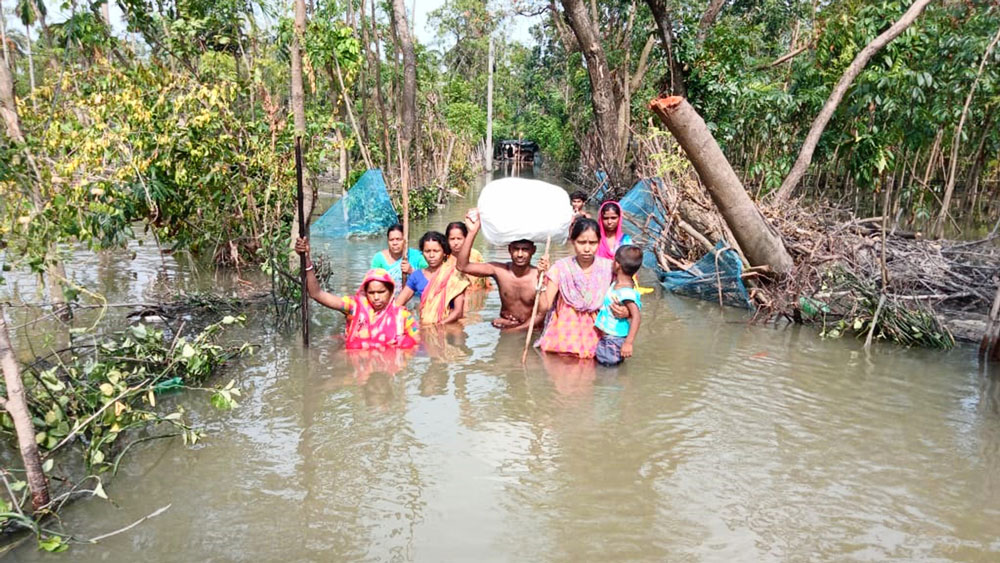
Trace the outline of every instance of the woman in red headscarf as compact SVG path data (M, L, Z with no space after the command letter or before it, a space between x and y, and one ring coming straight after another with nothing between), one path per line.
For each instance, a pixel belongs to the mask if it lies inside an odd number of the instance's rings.
M632 244L632 240L629 235L623 233L622 224L622 213L620 205L614 201L607 201L600 207L598 215L601 228L600 241L596 255L602 258L613 260L618 248L625 245Z
M307 286L309 296L322 305L342 312L347 316L346 333L346 348L361 350L416 347L418 340L418 329L413 317L405 308L395 305L393 301L394 281L389 272L383 269L372 269L366 275L355 296L337 296L322 290L313 270L309 252L308 239L300 238L296 240L295 251L306 256Z

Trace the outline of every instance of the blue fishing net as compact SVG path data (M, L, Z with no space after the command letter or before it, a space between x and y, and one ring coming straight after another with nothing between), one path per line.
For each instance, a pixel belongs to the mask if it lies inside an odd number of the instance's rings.
M595 171L595 176L598 183L598 187L588 200L588 203L599 204L604 201L608 194L610 185L607 173L600 170Z
M367 236L383 234L386 229L398 221L398 216L390 197L381 171L377 169L369 170L348 190L347 194L330 207L309 229L313 236L333 238L343 238L355 236Z
M662 181L658 178L640 180L632 188L619 202L625 217L622 227L625 232L631 236L635 244L643 248L644 252L643 266L650 269L658 268L653 246L663 229L665 222L665 215L662 207L654 196L654 190L662 185Z
M722 242L716 244L716 252L708 253L686 271L681 270L668 272L658 271L661 283L667 290L679 294L716 302L720 301L720 287L721 289L721 300L725 305L751 309L752 305L742 279L742 263L737 252Z
M656 272L664 288L678 294L718 302L721 289L723 303L732 307L752 308L746 288L742 281L742 263L737 252L724 243L717 243L716 252L707 254L686 271L679 270L667 272L660 268L654 251L655 245L667 222L665 210L657 197L657 192L663 188L662 180L657 178L639 180L619 202L624 214L623 228L644 251L643 266Z

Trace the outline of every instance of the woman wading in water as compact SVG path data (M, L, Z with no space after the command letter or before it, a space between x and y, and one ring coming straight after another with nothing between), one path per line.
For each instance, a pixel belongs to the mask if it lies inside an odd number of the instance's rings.
M375 269L381 268L387 271L393 279L395 291L394 295L398 295L403 286L402 279L403 274L409 275L415 270L427 267L427 263L420 251L412 248L405 250L405 241L403 237L403 226L397 223L389 227L387 231L388 248L376 253L371 262L370 268Z
M462 249L470 231L464 222L450 222L446 228L446 234L451 253L447 260L457 263L456 258ZM491 286L489 278L471 276L467 276L470 285L469 290L490 290ZM474 264L481 264L485 262L481 252L471 247L468 262Z
M424 234L419 241L420 247L427 264L425 268L413 272L409 277L405 287L400 292L395 301L396 305L403 307L414 294L420 296L420 324L446 324L457 321L464 316L465 302L465 292L469 284L468 280L456 270L455 260L448 260L451 249L445 236L441 232L431 231Z
M298 238L295 245L295 251L306 256L307 288L310 297L324 306L343 312L347 318L345 330L346 348L352 350L382 350L396 348L401 349L414 348L418 343L418 330L412 316L406 309L392 302L394 283L388 272L383 269L370 269L354 296L338 296L322 290L313 270L308 239Z
M579 217L573 225L571 235L575 256L564 258L554 263L550 270L544 260L539 261L539 268L546 270L547 289L541 294L540 306L550 309L541 338L536 345L543 351L570 355L582 358L594 358L600 335L595 326L595 319L603 303L605 294L613 278L613 261L597 256L600 239L600 226L592 219Z
M620 203L613 201L607 201L600 207L598 215L600 222L601 230L600 241L597 252L598 257L613 260L616 252L619 247L633 243L630 235L623 233L622 214Z

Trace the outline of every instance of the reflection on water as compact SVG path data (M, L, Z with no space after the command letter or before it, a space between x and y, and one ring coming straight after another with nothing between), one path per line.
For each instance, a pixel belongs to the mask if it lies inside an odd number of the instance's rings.
M86 537L122 527L170 503L169 511L97 546L74 546L72 561L121 560L136 552L153 561L509 560L996 560L1000 539L1000 383L977 368L971 348L947 354L885 347L864 355L857 341L820 341L812 328L748 327L740 313L672 296L648 296L634 359L611 369L531 352L522 368L523 335L500 335L488 324L500 307L494 290L464 325L424 331L422 348L411 352L359 353L342 349L343 316L314 307L313 347L304 351L295 335L274 334L265 318L253 319L242 337L260 344L258 353L227 370L245 392L245 402L233 412L215 412L197 395L179 397L210 435L195 447L154 441L137 446L108 490L116 504L92 499L75 503L62 515L67 528ZM141 247L135 260L77 256L75 272L120 301L139 300L158 287L226 287L231 281L192 269L183 256L164 258ZM338 268L331 292L352 293L382 241L315 241L314 248L329 255ZM464 211L465 201L430 220L437 229ZM11 560L32 561L48 557L26 545ZM488 259L503 259L504 250L482 247ZM19 280L16 289L30 291L30 280Z

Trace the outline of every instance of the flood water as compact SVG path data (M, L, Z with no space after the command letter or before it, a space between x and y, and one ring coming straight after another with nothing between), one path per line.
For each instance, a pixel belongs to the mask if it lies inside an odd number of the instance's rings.
M193 448L178 440L147 442L134 448L107 489L113 503L94 498L73 503L60 515L67 530L87 538L121 528L169 504L167 511L97 545L74 545L67 554L48 556L28 543L8 557L13 561L306 561L498 561L851 560L996 561L1000 555L1000 384L977 366L974 349L965 345L948 354L878 345L867 355L857 340L821 340L815 328L748 326L743 313L661 293L646 296L635 357L613 370L529 353L526 366L519 365L524 335L499 336L489 323L500 307L494 290L464 327L447 333L424 333L425 346L412 356L365 358L347 355L335 337L344 331L342 315L313 306L313 347L304 350L297 335L276 333L262 314L232 336L258 344L257 353L228 367L215 382L235 379L245 398L235 411L215 412L204 394L186 393L176 398L208 435ZM240 284L196 268L182 256L162 257L150 246L132 248L138 254L77 255L70 272L104 292L112 302L135 301L165 288L226 289ZM382 239L344 243L315 239L312 248L335 261L334 292L353 293ZM461 217L471 203L459 200L427 222L435 229ZM25 280L0 289L33 300ZM504 250L482 245L487 259L504 259Z

